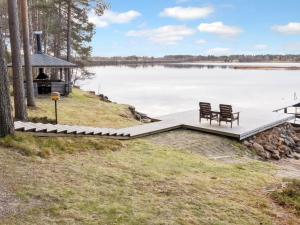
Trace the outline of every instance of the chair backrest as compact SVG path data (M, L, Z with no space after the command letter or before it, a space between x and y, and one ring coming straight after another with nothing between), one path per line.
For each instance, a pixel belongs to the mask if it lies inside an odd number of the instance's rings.
M230 105L221 104L219 105L220 109L220 117L223 118L231 118L232 116L232 106Z
M209 103L204 102L200 102L199 104L200 108L200 114L203 115L210 115L211 113L211 104Z

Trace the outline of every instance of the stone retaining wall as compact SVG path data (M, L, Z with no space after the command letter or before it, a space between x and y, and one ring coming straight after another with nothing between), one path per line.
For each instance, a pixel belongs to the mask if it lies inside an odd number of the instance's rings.
M295 128L289 123L285 124L261 133L244 141L244 145L253 150L261 157L266 160L271 159L278 160L282 158L291 158L300 159L300 132L299 128Z

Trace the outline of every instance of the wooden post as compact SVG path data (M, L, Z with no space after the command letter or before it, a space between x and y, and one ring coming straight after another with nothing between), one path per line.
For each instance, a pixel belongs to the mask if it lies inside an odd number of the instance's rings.
M66 68L64 69L65 81L65 95L68 96L69 94L69 77L68 68Z
M63 71L61 67L60 70L60 80L63 80Z
M54 100L55 108L55 123L58 124L58 118L57 105L57 101L61 100L60 99L60 93L58 92L52 92L51 94L51 98L53 102Z
M58 124L58 119L57 106L57 100L53 101L55 102L55 123Z

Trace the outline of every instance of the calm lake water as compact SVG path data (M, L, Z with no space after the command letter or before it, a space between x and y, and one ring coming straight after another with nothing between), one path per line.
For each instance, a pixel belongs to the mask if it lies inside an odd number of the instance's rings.
M139 67L136 68L123 66L92 67L86 68L91 72L95 73L94 79L80 81L79 84L83 90L87 90L105 94L113 101L133 105L140 111L152 116L156 116L198 108L198 101L208 101L217 107L219 103L226 103L231 104L236 107L274 109L284 102L293 100L296 92L300 100L300 70L250 70L234 69L225 67L207 67L193 64L193 66L184 65L180 67L157 66ZM300 64L293 64L297 66Z

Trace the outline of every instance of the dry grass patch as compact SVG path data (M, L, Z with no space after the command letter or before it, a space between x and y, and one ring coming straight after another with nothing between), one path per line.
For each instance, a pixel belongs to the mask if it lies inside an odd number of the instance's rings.
M271 195L277 203L292 210L293 212L299 216L300 216L300 180L296 180L295 179L291 180L287 180L287 182L286 187L283 188L272 193Z
M84 151L71 154L57 154L48 159L24 157L6 149L0 149L0 168L6 176L6 185L14 185L14 190L22 201L30 206L34 202L41 202L40 206L24 207L25 213L12 216L3 220L3 224L40 224L41 220L45 224L219 224L252 224L282 224L278 217L278 209L273 209L270 199L261 191L267 186L277 184L278 180L273 175L276 169L269 164L256 161L245 162L238 164L226 164L214 162L196 154L172 148L157 146L145 141L128 141L117 151ZM293 216L286 218L285 223L296 224L300 221ZM86 148L83 143L81 148Z
M23 133L19 133L14 136L9 136L0 139L0 145L9 148L16 150L22 154L28 156L39 156L43 158L47 158L54 154L72 153L86 151L94 151L92 150L101 151L115 151L120 149L124 146L121 141L109 139L104 139L97 137L94 138L90 137L80 137L82 138L74 137L40 137L29 134Z

